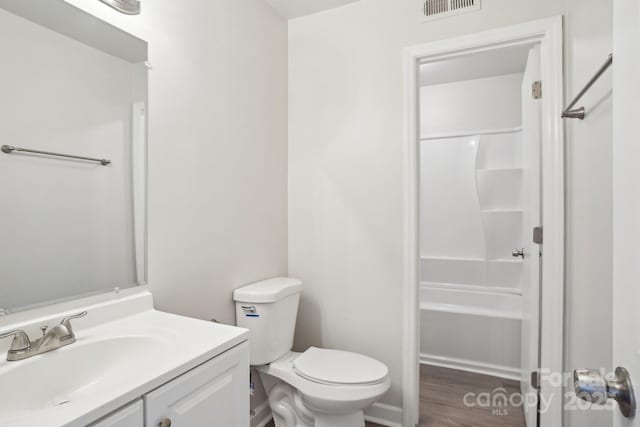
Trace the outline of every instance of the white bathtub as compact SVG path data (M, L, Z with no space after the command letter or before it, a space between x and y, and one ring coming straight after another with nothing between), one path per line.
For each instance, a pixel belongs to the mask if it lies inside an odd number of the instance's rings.
M499 286L484 286L473 283L473 277L477 277L480 271L486 272L487 262L471 260L441 262L430 259L423 262L431 267L422 277L436 278L440 275L439 268L447 267L446 277L454 278L457 283L422 282L420 288L421 328L421 363L463 370L512 379L520 380L520 344L522 309L522 298L520 288L503 283ZM503 271L504 277L516 277L507 270ZM456 267L452 272L450 268L453 263Z

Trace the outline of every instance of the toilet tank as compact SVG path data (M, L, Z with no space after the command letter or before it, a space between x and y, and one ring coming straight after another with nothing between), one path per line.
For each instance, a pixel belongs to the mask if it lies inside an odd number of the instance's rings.
M297 313L302 286L302 282L296 279L280 277L254 283L235 290L233 296L236 306L236 318L237 326L246 328L250 330L250 365L261 365L268 364L282 357L292 349Z

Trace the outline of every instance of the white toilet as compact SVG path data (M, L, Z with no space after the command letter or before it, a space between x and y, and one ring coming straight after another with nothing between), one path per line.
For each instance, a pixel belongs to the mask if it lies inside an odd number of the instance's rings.
M257 369L267 392L276 427L364 427L363 410L379 399L391 387L388 369L383 363L366 356L349 352L311 347L303 353L291 352L302 282L291 278L273 278L234 290L237 324L250 330L250 364Z

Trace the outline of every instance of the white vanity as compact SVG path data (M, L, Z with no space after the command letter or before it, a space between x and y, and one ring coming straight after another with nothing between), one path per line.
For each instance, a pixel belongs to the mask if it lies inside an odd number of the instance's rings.
M139 290L130 295L83 307L88 313L84 318L75 320L74 329L77 339L75 343L56 350L20 361L7 362L4 353L0 353L0 425L4 427L74 426L127 427L160 426L246 427L249 423L249 372L248 333L245 329L168 314L154 310L151 293ZM0 332L21 328L33 336L38 336L40 326L56 324L60 318L73 312L68 310L0 327ZM11 339L2 342L2 352L8 348Z

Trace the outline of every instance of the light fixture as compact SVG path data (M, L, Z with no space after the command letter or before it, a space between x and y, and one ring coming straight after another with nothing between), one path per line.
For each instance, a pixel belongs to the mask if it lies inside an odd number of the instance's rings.
M122 13L130 15L135 15L140 14L141 6L139 0L99 0Z

